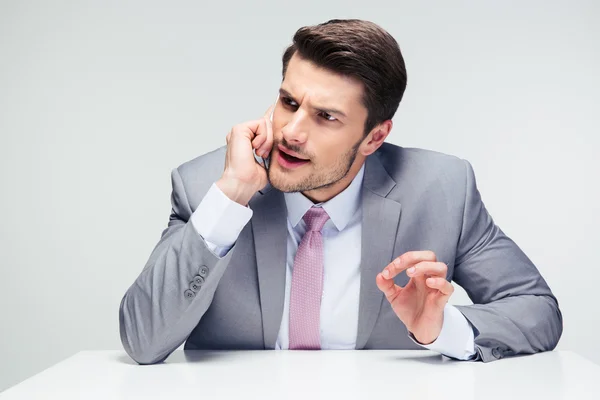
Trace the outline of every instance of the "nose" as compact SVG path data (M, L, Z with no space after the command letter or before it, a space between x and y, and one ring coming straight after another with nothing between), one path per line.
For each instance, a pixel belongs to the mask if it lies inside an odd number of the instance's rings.
M302 144L306 142L307 136L307 132L306 128L308 115L306 115L300 108L294 113L292 114L291 118L288 122L282 129L282 134L285 140L289 143Z

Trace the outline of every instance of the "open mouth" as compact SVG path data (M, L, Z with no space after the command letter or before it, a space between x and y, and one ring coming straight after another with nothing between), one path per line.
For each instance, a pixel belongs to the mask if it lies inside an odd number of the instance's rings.
M278 154L282 165L285 167L291 168L299 166L305 164L309 162L310 161L306 159L302 159L291 155L280 149L279 148Z

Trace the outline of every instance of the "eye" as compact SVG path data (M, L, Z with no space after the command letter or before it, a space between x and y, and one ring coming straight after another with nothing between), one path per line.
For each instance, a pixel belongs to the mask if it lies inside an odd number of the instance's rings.
M298 106L296 102L291 99L286 97L282 97L281 99L284 104L290 107L297 108Z
M280 97L281 101L285 106L289 108L296 109L299 107L298 105L295 101L288 97ZM337 121L337 118L334 117L328 113L322 111L316 114L327 121L332 122Z
M336 118L325 112L321 112L317 115L319 115L328 121L332 121L331 122L338 120Z

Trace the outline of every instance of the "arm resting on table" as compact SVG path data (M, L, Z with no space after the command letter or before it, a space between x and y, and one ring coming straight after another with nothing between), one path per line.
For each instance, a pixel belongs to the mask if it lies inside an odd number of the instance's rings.
M524 354L555 349L562 333L562 316L556 299L545 281L535 266L517 245L496 226L481 200L471 165L466 160L466 187L462 229L458 244L453 278L468 294L474 305L462 306L457 307L474 327L477 358L485 362L495 360L505 355Z
M252 210L231 201L213 184L193 215L178 170L174 169L171 175L173 189L171 198L172 210L169 223L151 254L143 270L122 299L119 312L120 332L121 340L125 350L137 363L146 364L161 362L183 343L198 323L210 305L219 281L230 261L235 240L252 215ZM194 291L191 284L202 268L206 266L203 284Z

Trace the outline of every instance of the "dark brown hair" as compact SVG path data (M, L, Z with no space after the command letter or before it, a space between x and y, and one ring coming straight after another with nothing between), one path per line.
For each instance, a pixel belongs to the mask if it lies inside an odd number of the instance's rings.
M330 71L355 78L363 84L364 93L362 101L368 113L364 128L366 136L377 124L393 117L399 105L406 87L407 77L404 60L397 42L388 32L373 22L354 19L341 20L334 19L318 25L302 27L294 35L293 42L285 51L282 58L284 79L289 61L296 52L302 58Z

